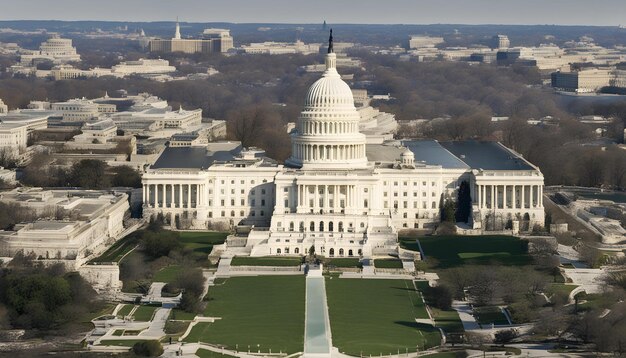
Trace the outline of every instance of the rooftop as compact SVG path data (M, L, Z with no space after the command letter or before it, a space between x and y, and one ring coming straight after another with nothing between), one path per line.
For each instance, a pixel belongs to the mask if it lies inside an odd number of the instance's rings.
M526 160L506 148L498 142L476 141L452 141L448 142L440 142L442 146L457 157L471 168L475 169L494 170L536 170Z
M207 168L217 161L227 161L234 160L241 150L241 146L239 142L220 142L216 143L211 143L207 146L175 147L166 147L155 163L150 167L153 169L198 169Z

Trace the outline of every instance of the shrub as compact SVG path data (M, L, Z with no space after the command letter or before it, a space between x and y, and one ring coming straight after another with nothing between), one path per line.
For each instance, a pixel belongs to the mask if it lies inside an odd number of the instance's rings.
M135 355L139 356L148 357L157 357L163 354L163 349L161 343L155 340L150 340L146 341L138 342L133 346L133 351Z

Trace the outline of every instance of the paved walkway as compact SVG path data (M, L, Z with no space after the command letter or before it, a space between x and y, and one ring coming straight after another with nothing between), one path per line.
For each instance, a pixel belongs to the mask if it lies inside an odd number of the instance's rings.
M328 311L326 302L325 279L322 275L322 267L317 267L309 270L306 280L306 302L305 325L304 357L312 357L321 358L325 357L330 358L332 345L331 340L331 334Z
M468 302L464 301L458 301L454 300L452 304L452 308L457 311L462 322L463 326L466 331L473 330L477 330L482 329L472 314L472 309Z
M172 309L160 308L156 310L152 320L150 323L150 326L139 334L140 337L145 338L149 337L155 339L159 339L165 336L164 328L168 317Z

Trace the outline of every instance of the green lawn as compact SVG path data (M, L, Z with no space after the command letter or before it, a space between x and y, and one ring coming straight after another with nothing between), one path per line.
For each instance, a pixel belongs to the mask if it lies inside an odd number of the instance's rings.
M112 246L100 256L90 261L94 263L103 262L119 262L123 256L131 250L138 244L140 233L140 231L136 231L123 238L119 240Z
M452 309L448 310L443 310L433 307L429 302L429 291L430 287L427 281L417 281L416 286L425 298L427 304L429 304L432 316L435 321L436 326L443 329L447 333L460 333L464 332L463 324L459 317L458 312Z
M197 356L201 358L216 358L235 357L227 354L223 354L204 349L198 349L195 354Z
M330 258L325 260L326 262L326 267L333 266L339 268L361 268L362 266L359 259L357 258Z
M545 290L547 295L551 295L553 294L562 292L568 295L576 288L578 287L577 285L569 284L563 284L556 283L549 285Z
M403 268L402 261L397 259L376 259L375 258L374 263L375 268L397 269L401 269Z
M495 236L431 236L419 238L420 243L424 252L426 258L433 258L437 260L437 268L444 268L455 267L468 264L521 265L527 265L532 263L532 259L528 253L528 242L512 236Z
M193 320L197 314L184 311L180 309L176 308L175 308L171 310L169 318L171 320Z
M129 304L124 304L123 307L118 310L117 315L119 317L124 317L128 315L132 310L134 306L135 305Z
M175 281L183 268L178 265L169 265L156 272L152 278L152 282L162 282L171 283Z
M429 318L418 292L414 290L412 282L408 280L379 280L327 278L326 287L333 344L338 347L341 352L355 356L363 355L397 354L397 350L414 352L418 344L423 351L424 346L429 347L439 345L440 341L439 331L429 325L415 323L415 318Z
M474 309L474 315L477 321L481 326L494 324L495 325L508 325L509 322L504 314L500 308L496 306L489 306L487 307L480 307Z
M180 240L186 248L189 248L196 252L207 254L210 254L214 245L218 245L224 243L229 233L219 232L179 232Z
M299 266L302 262L301 258L297 257L279 257L275 256L259 257L237 256L232 259L231 264L233 266Z
M415 237L400 237L399 240L400 246L405 249L414 251L419 252L419 246L417 242Z
M222 285L211 287L204 315L208 317L222 317L214 323L202 323L195 325L185 342L204 342L224 345L231 349L235 349L238 343L239 350L247 349L248 345L255 348L258 343L262 352L267 352L271 348L272 352L286 352L293 353L302 351L304 342L305 294L305 276L274 276L236 277L230 278Z
M135 321L150 321L155 311L158 307L156 306L142 305L137 308L133 315Z

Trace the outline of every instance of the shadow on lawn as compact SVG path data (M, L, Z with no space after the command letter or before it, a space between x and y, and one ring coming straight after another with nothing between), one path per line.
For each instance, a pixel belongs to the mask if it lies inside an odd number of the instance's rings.
M394 321L394 323L403 326L423 331L430 332L436 331L437 329L430 325L413 321Z

